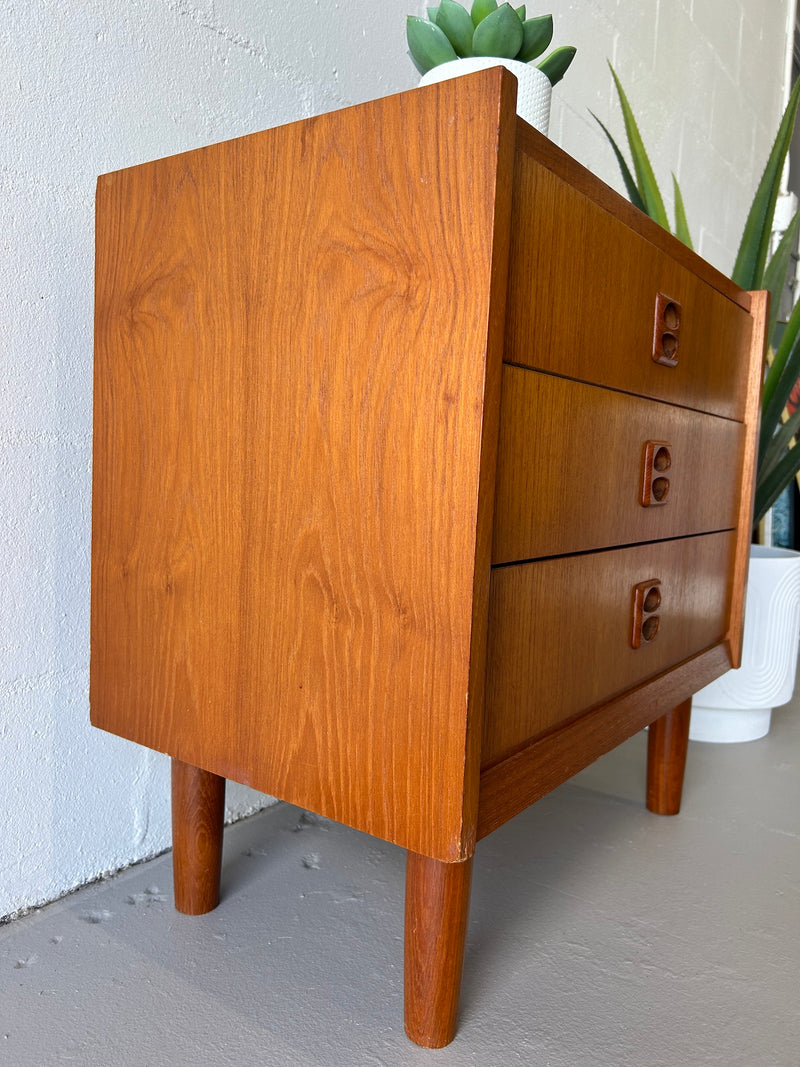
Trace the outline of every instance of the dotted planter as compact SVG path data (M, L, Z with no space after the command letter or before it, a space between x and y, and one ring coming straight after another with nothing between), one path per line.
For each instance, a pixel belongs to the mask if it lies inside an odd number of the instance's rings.
M752 546L746 600L742 665L740 669L730 671L697 693L693 698L690 740L718 742L738 742L758 739L769 732L772 709L789 701L794 691L800 628L800 553L782 549Z
M427 85L496 66L503 66L514 74L518 80L517 114L524 120L545 135L548 133L552 87L546 75L536 67L522 62L491 57L476 57L456 60L436 66L421 77L420 85Z

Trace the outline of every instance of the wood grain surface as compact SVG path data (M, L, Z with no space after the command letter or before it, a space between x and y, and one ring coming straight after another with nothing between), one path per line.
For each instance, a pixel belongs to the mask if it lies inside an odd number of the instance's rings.
M734 532L724 532L493 569L491 587L486 704L482 758L483 766L496 762L540 735L724 640L727 630L735 544ZM655 639L639 648L631 647L634 585L660 579L659 629Z
M650 801L660 811L676 806L689 697L728 667L740 646L766 300L743 292L515 116L514 77L497 68L104 176L98 181L90 711L95 725L172 755L176 904L193 914L214 907L218 893L225 778L243 782L407 848L406 1029L414 1042L440 1048L454 1036L475 841L651 722ZM646 442L670 447L669 498L663 506L640 506Z
M746 378L745 429L745 445L738 479L739 491L739 512L737 520L737 543L733 579L729 638L733 668L741 665L746 587L752 538L753 512L757 463L762 384L768 340L767 327L769 315L769 293L765 291L751 292L753 324L751 347L748 361L737 370Z
M226 784L224 778L173 758L171 769L172 832L174 899L177 910L190 915L203 914L215 908L219 902L225 792Z
M410 1039L425 1048L441 1048L450 1042L455 1034L467 926L473 860L447 864L409 852L407 856L405 912L405 1030Z
M742 419L745 410L746 376L731 370L748 366L752 318L738 305L682 265L682 260L619 224L617 218L520 148L515 155L515 166L508 310L505 359L510 362L604 385L731 418ZM662 292L682 306L678 366L659 366L652 358L657 293Z
M470 79L429 87L105 176L98 183L96 357L91 705L94 724L430 856L455 861L474 848L490 552L513 146L515 82L497 68Z
M494 528L493 563L500 563L733 528L739 516L739 472L743 463L745 431L740 423L512 366L504 366ZM646 508L641 503L645 445L649 439L668 443L672 466L663 473L670 483L665 504Z
M639 235L711 287L739 305L745 311L751 311L750 294L737 286L734 282L631 203L627 198L618 193L559 147L549 138L518 118L517 123L517 146L520 151L570 185L581 195L612 216L625 228Z
M688 699L651 723L648 732L647 779L646 802L648 810L657 814L674 815L680 812L683 783L689 736L692 700Z
M478 838L484 837L600 757L620 744L730 668L730 654L727 644L723 643L693 657L554 730L483 771L481 777Z
M470 856L476 835L479 767L509 765L508 755L599 704L653 680L700 650L725 640L738 647L749 501L735 502L736 484L752 477L763 304L718 274L514 115L514 79L497 69L104 176L98 183L91 704L93 723L220 776L244 782L442 861ZM643 436L670 440L675 462L668 505L626 512L627 485L638 481ZM630 608L630 585L660 576L665 587L664 627L653 644L616 653ZM657 291L681 302L680 353L674 369L651 360ZM711 556L698 538L627 549L634 568L612 551L569 559L565 553L731 526L738 533L721 535ZM491 573L496 464L499 462L494 560L554 555L538 572L499 567ZM501 374L504 378L503 439L498 454Z

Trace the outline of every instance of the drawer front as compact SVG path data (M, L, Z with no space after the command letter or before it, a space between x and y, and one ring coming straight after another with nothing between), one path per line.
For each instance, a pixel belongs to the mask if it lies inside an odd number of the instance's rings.
M507 365L503 377L492 562L503 563L733 528L736 524L738 487L745 428L737 422Z
M590 554L541 561L493 569L491 576L483 766L493 763L533 739L586 710L624 692L724 639L728 629L729 592L734 553L734 533L725 532ZM638 647L634 647L634 618L638 610Z
M516 153L505 358L509 362L540 369L733 418L743 418L745 379L752 325L750 316L742 309L524 153ZM675 326L674 311L661 307L656 331L656 307L658 293L678 305L679 317ZM674 342L666 342L667 364L653 361L654 344L664 357L663 339L672 323Z

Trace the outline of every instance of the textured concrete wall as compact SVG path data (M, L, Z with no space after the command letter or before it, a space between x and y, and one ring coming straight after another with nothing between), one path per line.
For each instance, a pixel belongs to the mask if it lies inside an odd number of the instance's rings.
M0 421L0 520L4 528L0 586L0 915L49 899L98 875L168 846L167 761L91 729L87 723L93 215L96 174L414 86L417 77L405 53L403 15L424 10L424 4L390 0L293 0L292 5L263 0L29 0L4 6L0 40L2 106L0 312L3 340ZM621 132L605 58L614 60L641 119L659 177L677 168L700 249L722 268L730 267L739 230L782 105L785 23L784 0L552 0L558 38L580 46L579 59L556 93L551 133L566 149L618 186L615 164L586 109L590 107ZM258 795L237 788L228 795L231 816L263 802Z

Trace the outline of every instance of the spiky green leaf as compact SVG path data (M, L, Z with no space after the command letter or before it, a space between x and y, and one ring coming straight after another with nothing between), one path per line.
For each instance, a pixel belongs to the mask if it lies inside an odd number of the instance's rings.
M572 62L576 53L576 48L572 46L561 46L553 51L547 58L537 65L538 69L544 72L554 87L561 80Z
M476 27L491 13L497 9L498 5L497 0L474 0L470 12L473 25Z
M614 151L629 198L632 204L640 210L646 212L645 204L641 197L634 178L624 157L615 140L605 125L592 111L589 112L600 126Z
M526 19L526 5L523 4L515 9L520 19L520 21L524 23Z
M473 56L472 43L474 27L470 16L466 9L454 0L441 0L436 21L437 25L445 34L459 57L469 57Z
M761 420L759 444L759 454L763 455L777 427L780 423L782 415L794 387L800 377L800 301L794 308L782 335L763 386L761 405Z
M553 15L545 15L523 21L523 43L517 58L523 62L529 62L543 54L551 42L553 34Z
M675 218L675 236L689 248L693 250L693 245L688 225L682 193L675 174L672 174L673 184Z
M631 108L614 68L609 64L622 109L628 142L634 165L639 192L646 206L645 211L666 230L670 229L662 197L655 178L653 170Z
M439 8L438 5L434 7L429 7L426 9L428 18L430 22L436 23Z
M781 493L791 481L800 471L800 448L796 445L785 453L776 467L767 477L757 482L755 497L754 526L758 524Z
M497 9L486 16L475 29L472 44L474 56L493 57L513 59L517 56L523 41L523 27L516 13L509 3L503 3Z
M797 249L798 233L800 226L800 211L795 213L765 269L763 277L763 287L770 291L770 311L767 334L768 338L773 339L781 302L789 276L789 272L794 264L793 255Z
M800 409L794 411L780 427L770 440L763 455L759 457L758 468L759 475L763 482L778 466L781 459L787 450L793 446L792 442L800 428Z
M732 276L737 285L746 290L762 288L774 215L784 164L793 133L800 95L800 78L794 85L746 221Z
M407 16L407 41L410 53L419 69L424 73L436 66L458 58L456 53L443 31L435 24L425 19L415 16Z

